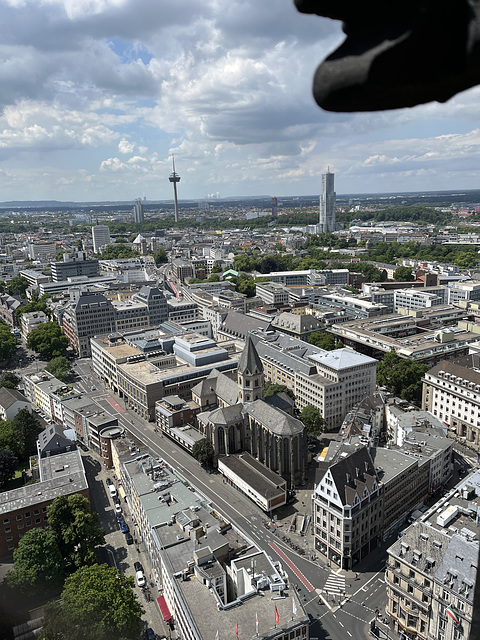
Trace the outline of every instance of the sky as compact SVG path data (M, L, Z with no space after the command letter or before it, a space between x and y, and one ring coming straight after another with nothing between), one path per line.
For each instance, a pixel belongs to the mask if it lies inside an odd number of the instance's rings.
M264 195L277 196L312 195L320 192L321 174L329 168L334 174L337 194L479 189L480 143L479 88L469 89L444 104L431 103L413 108L373 113L334 114L319 109L312 98L311 85L316 66L344 40L339 22L297 13L292 0L39 0L0 0L0 23L4 25L0 39L0 200L126 201L145 196L149 201L172 199L172 187L168 180L172 167L172 153L181 182L178 186L179 199Z

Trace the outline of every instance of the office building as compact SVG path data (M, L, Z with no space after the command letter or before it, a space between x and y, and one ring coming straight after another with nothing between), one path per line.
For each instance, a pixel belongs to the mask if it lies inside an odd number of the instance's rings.
M137 223L142 223L144 220L144 213L143 204L141 200L136 198L133 210L134 222Z
M336 228L336 194L334 190L334 174L328 171L322 175L322 181L320 199L319 221L318 228L318 233L333 233Z
M478 526L480 510L480 473L476 471L454 488L407 529L404 533L388 550L388 558L385 570L387 597L386 612L393 621L395 632L409 638L420 640L434 639L445 640L462 640L468 638L472 630L473 601L479 554Z
M71 278L75 278L80 276L87 277L97 277L100 275L99 268L99 263L97 259L88 259L86 252L79 251L72 254L64 253L62 262L54 262L51 264L52 282L58 282L65 281Z
M101 248L111 243L109 227L102 225L97 225L92 227L93 250L95 254L99 254L101 252Z
M440 362L427 372L423 379L422 408L436 416L470 444L480 446L480 359L479 354L473 354L457 360L453 362L445 360Z

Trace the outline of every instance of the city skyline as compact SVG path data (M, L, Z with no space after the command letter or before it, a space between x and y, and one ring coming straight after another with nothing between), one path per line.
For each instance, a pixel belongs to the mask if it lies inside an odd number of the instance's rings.
M478 87L462 93L445 104L430 103L416 108L369 114L333 114L317 109L310 91L315 65L343 40L340 23L297 13L292 1L255 3L233 1L220 10L215 0L187 0L182 4L149 0L54 0L42 3L31 0L7 0L0 5L0 15L10 31L2 43L0 139L0 200L134 201L140 192L151 201L173 199L169 177L172 153L177 157L182 173L182 199L200 199L218 191L220 197L265 195L281 196L321 193L321 176L327 165L338 177L338 193L377 193L475 189L478 184L480 133L477 123Z

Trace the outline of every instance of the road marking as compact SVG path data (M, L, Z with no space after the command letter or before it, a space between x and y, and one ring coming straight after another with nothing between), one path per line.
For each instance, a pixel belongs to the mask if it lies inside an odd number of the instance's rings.
M383 583L381 584L385 583L385 580L381 579L379 579L379 582Z
M344 627L344 625L339 619L338 623L343 627Z
M352 636L352 635L347 629L347 633L351 638Z
M279 547L277 543L273 542L268 542L269 546L276 551L276 552L286 563L292 570L309 592L316 590L313 586L309 581L290 559Z

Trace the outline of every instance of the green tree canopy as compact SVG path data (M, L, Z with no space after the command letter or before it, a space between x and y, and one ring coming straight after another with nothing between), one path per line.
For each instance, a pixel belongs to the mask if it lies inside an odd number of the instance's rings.
M58 356L50 361L45 368L51 374L61 381L65 381L68 377L71 372L71 366L70 362L66 357L62 356Z
M104 535L99 526L99 518L98 513L91 513L89 501L83 496L79 494L73 494L69 496L58 496L47 509L48 523L63 556L67 561L78 567L96 563L95 546L105 543Z
M317 331L312 333L309 337L309 343L326 350L332 350L344 347L343 346L343 343L339 340L332 334L325 332L321 331Z
M126 258L137 257L138 255L134 250L129 247L122 244L112 244L105 247L101 253L100 258L104 260L111 259L119 259Z
M203 466L211 467L213 464L215 452L213 446L211 442L205 438L203 438L195 443L192 450L192 454L195 459Z
M12 420L0 421L0 448L5 448L10 449L20 460L27 460L29 456L36 453L36 443L41 427L39 420L26 409L21 409Z
M383 360L377 366L377 384L381 386L386 386L391 392L405 400L421 400L422 384L421 379L428 369L427 365L415 362L413 360L400 358L393 350L385 355Z
M34 591L45 590L47 594L58 591L64 580L64 561L54 537L51 532L40 528L35 528L26 532L13 553L14 564L12 571L8 572L6 578L8 586L16 588L22 592L32 593Z
M4 371L0 376L0 388L3 387L11 389L15 389L20 382L20 378L10 371Z
M40 297L38 296L38 292L34 291L32 295L32 299L27 304L20 307L16 310L15 314L18 320L24 313L28 313L38 311L43 311L47 316L51 317L52 311L47 305L46 301L50 296L49 294L45 294Z
M9 449L0 449L0 486L5 485L10 479L14 477L16 470L18 466L18 459L13 452Z
M302 410L300 414L300 419L303 423L309 435L315 436L324 431L326 426L325 421L320 412L317 408L311 405L306 405Z
M8 360L12 357L16 350L17 343L16 338L6 323L0 318L0 361Z
M462 269L466 269L475 268L478 263L479 257L477 253L473 251L464 251L459 253L454 260L454 264L458 266L458 267Z
M269 397L276 394L283 392L287 394L293 399L295 399L294 392L289 388L287 386L275 383L267 382L264 389L264 397Z
M26 289L28 288L29 284L28 280L22 276L17 276L13 278L8 282L8 291L10 295L14 295L18 294L22 297L25 297Z
M124 244L128 243L128 240L126 238L122 237L117 237L115 240L115 244Z
M394 272L393 277L394 280L400 282L400 281L405 282L414 280L414 276L410 267L403 266L399 266Z
M29 334L27 340L27 347L37 352L41 358L49 360L62 355L68 346L68 338L64 335L62 330L56 322L48 322L40 325Z
M138 640L141 632L141 617L144 612L133 590L134 583L133 579L104 564L80 568L66 579L60 602L50 603L45 609L42 638L46 640L84 640L88 637L97 640Z
M168 262L168 257L166 251L163 247L160 247L155 254L154 257L155 262L157 266Z

